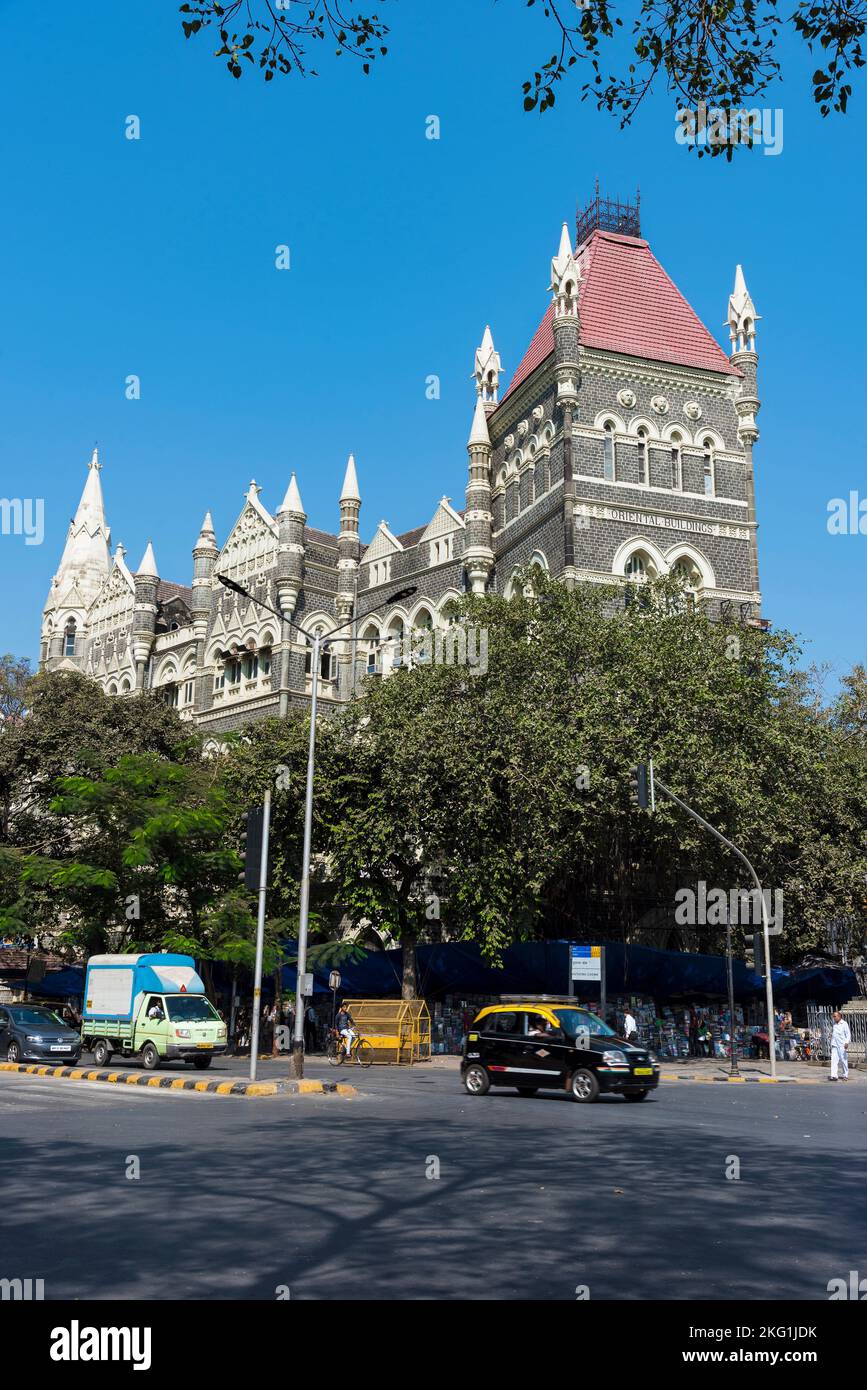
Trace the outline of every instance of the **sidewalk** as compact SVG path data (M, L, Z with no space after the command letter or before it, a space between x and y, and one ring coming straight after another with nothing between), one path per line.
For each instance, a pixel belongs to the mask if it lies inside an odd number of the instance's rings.
M713 1082L732 1081L730 1059L714 1058L696 1058L668 1059L660 1058L661 1079ZM778 1060L776 1065L777 1081L809 1083L824 1083L830 1079L830 1064L826 1062L782 1061ZM738 1075L742 1080L752 1082L771 1081L770 1063L764 1059L738 1059ZM867 1084L867 1069L849 1069L849 1083Z

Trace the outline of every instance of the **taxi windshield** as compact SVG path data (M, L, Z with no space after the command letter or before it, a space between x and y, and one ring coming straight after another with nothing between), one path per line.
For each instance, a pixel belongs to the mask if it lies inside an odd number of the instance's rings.
M170 1020L175 1021L198 1022L209 1022L219 1018L209 1001L202 996L184 995L170 998L166 1000Z
M570 1037L575 1037L580 1030L584 1030L593 1035L607 1037L616 1035L608 1025L594 1014L584 1009L572 1008L557 1008L555 1012L565 1033Z

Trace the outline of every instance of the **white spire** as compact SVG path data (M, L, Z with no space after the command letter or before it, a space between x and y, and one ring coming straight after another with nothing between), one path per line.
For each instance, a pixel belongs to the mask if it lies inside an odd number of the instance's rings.
M361 501L355 465L354 455L350 453L339 501Z
M568 227L565 221L562 225L558 254L551 261L551 282L548 288L553 292L558 314L573 314L577 312L577 294L580 276L573 252Z
M90 606L109 573L111 565L110 542L110 530L106 522L100 476L101 466L98 459L98 450L94 448L88 467L88 473L75 515L70 524L60 564L53 580L47 607L54 608L61 607L67 594L76 607L82 604Z
M760 317L757 313L747 287L742 267L739 263L736 267L734 288L729 300L727 320L733 351L755 351L755 324Z
M286 512L304 515L304 509L294 471L291 475L285 498L278 511L278 515Z
M490 438L487 423L487 419L482 396L477 398L468 445L470 447L483 444L490 446Z
M211 513L207 511L204 518L196 544L196 549L207 547L216 550L216 538Z
M159 578L155 556L151 541L149 540L139 566L136 572L139 577Z
M495 404L498 399L499 375L502 369L500 357L495 349L490 327L485 326L482 342L475 355L474 374L477 390L486 403Z

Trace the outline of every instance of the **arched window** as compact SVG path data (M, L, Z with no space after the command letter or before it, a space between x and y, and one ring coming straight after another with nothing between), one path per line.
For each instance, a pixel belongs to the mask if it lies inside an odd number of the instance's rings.
M64 656L71 657L75 655L76 647L76 637L77 627L75 619L69 619L66 625L64 635Z
M640 581L649 577L649 561L643 552L637 551L632 554L628 559L625 566L625 575L632 581Z
M332 681L335 677L336 662L330 649L326 646L320 646L319 674L321 681ZM311 674L312 662L312 646L308 646L305 657L305 674L308 678ZM314 637L318 636L322 640L326 635L325 627L318 625L310 635Z
M366 675L378 675L381 670L381 658L380 635L375 625L371 624L365 630L362 636L362 653L364 660Z
M682 436L674 432L671 437L672 448L671 453L671 487L675 490L682 490L683 475L682 470Z
M616 481L616 460L615 427L613 422L609 420L604 425L603 455L604 475L605 481Z
M672 572L684 579L688 587L697 588L702 585L702 576L697 564L688 556L681 556L673 565Z
M706 496L714 496L715 490L715 466L713 441L709 437L704 440L703 446L704 452L703 456L704 470L704 491Z
M429 610L421 609L414 620L413 631L413 659L420 664L429 664L433 659L433 619Z
M124 678L121 684L120 691L121 694L126 694L130 692L131 686L130 680L128 678Z
M390 621L387 631L386 638L391 668L396 669L400 667L403 661L405 637L405 627L402 618L396 617Z
M646 427L640 427L638 431L638 480L640 485L649 487L649 456L648 433Z
M692 609L695 605L696 592L702 585L703 581L701 573L695 562L688 556L681 556L672 567L671 572L683 581L686 608Z

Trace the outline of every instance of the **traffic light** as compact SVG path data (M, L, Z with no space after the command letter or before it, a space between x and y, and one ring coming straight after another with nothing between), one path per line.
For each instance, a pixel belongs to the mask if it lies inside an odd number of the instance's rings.
M264 808L260 806L243 814L242 822L240 853L244 863L244 871L238 877L243 880L245 888L252 892L258 891L260 884L261 858L264 823ZM266 883L270 872L270 862L266 868Z
M641 763L630 767L630 798L631 804L642 809L647 809L649 805L648 774L647 764Z

